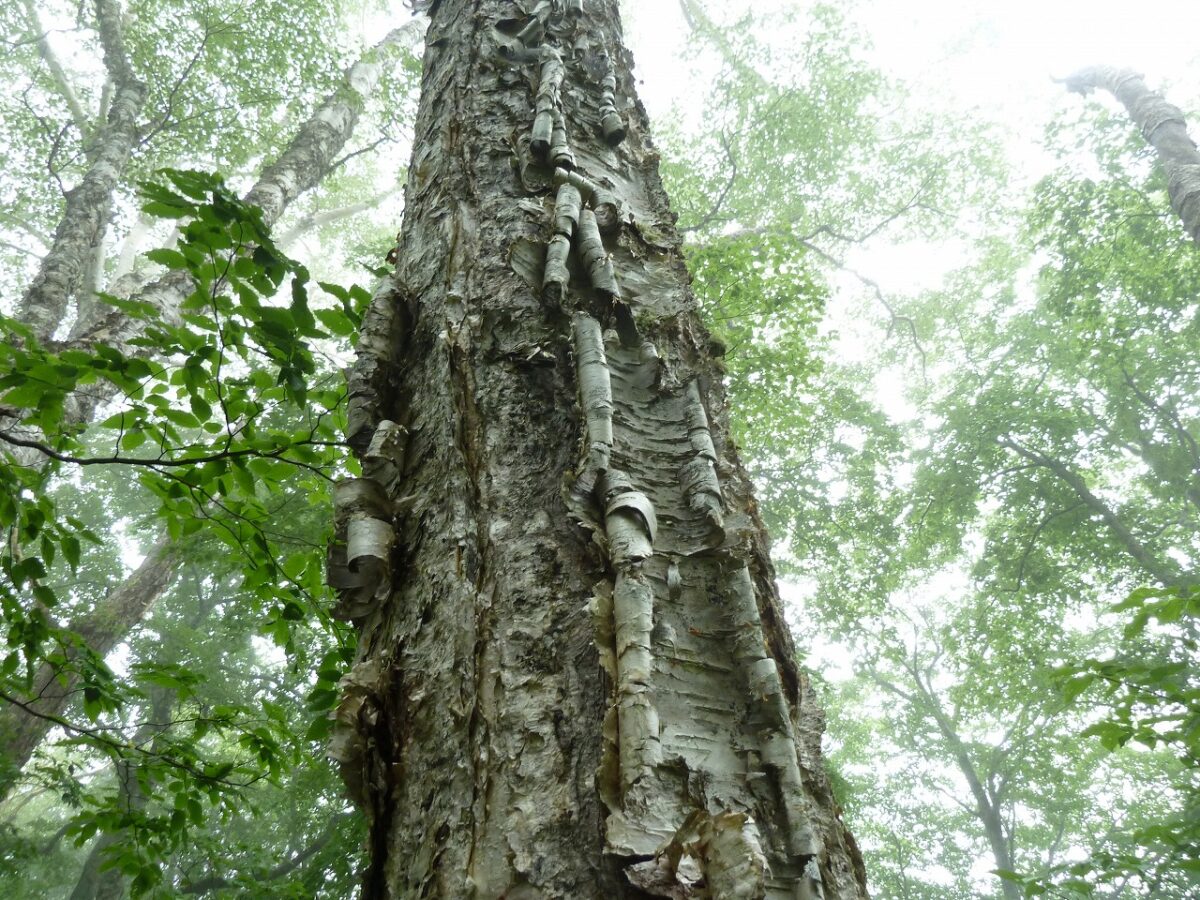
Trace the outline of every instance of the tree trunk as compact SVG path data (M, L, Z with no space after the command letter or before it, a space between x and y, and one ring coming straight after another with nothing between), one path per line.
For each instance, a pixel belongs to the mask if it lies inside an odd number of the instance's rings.
M9 702L0 707L0 799L6 797L26 763L45 736L57 723L79 686L80 676L75 665L81 651L68 645L64 650L65 659L59 664L43 663L35 674L29 694L30 700L21 704ZM170 542L161 542L147 556L141 565L88 615L81 620L72 622L68 627L92 652L102 659L137 625L169 585L179 562L177 547Z
M412 35L413 25L405 25L391 31L346 69L342 82L323 101L299 130L276 160L265 168L243 200L262 208L264 224L272 227L296 198L319 184L332 170L337 158L354 132L365 98L373 91L398 46ZM127 342L141 333L145 325L106 305L92 304L82 310L71 336L71 343L90 347L96 343L104 343L126 349ZM137 299L154 305L169 322L177 319L180 306L193 288L187 272L173 271L146 286L136 295Z
M340 590L339 612L360 628L359 660L344 681L332 751L371 824L371 859L363 881L367 898L866 897L861 859L838 816L819 751L824 717L795 661L749 485L729 438L720 369L698 314L620 33L616 0L524 4L530 15L501 0L444 0L419 4L430 11L422 94L395 275L383 283L366 315L350 386L349 439L363 460L363 478L338 486L339 541L331 551L330 581Z
M124 827L118 826L100 834L93 842L69 900L123 900L128 894L128 877L116 867L105 867L107 851L129 838ZM153 741L156 736L170 727L170 718L175 702L176 690L154 685L149 691L150 702L145 714L146 718L134 733L131 744L139 747ZM146 806L146 796L139 779L137 763L130 759L122 759L115 762L114 769L124 814L134 820Z
M365 96L373 90L396 47L413 34L414 25L405 25L388 33L346 70L342 84L323 101L273 164L266 167L245 199L262 207L267 225L273 225L296 197L320 183L354 131ZM158 545L126 582L116 587L88 616L67 626L102 658L139 622L168 585L179 559L176 549L169 542ZM35 675L31 701L23 707L8 703L0 708L0 801L6 797L29 758L61 714L78 685L79 675L70 672L63 684L57 679L63 667L44 664ZM81 303L72 342L91 348L97 343L117 344L135 355L143 351L125 343L139 334L144 324L109 306ZM174 316L193 285L187 273L173 272L147 286L138 298L159 304L167 319ZM116 386L99 384L84 394L77 394L65 412L66 424L89 422L97 408L116 391ZM41 323L47 308L60 318L69 297L60 295L61 302L30 308L28 323L38 332L53 333L61 319ZM17 463L34 467L42 458L37 450L14 447ZM106 9L111 5L101 0L97 8Z
M1141 75L1131 70L1101 66L1084 69L1064 80L1070 90L1086 95L1096 88L1107 90L1124 105L1133 121L1139 126L1147 140L1155 149L1168 177L1168 190L1173 209L1181 217L1187 233L1200 244L1200 154L1195 143L1188 135L1184 115L1179 108L1167 102L1162 95L1149 89Z
M97 27L107 69L114 84L114 97L105 126L100 130L90 155L91 165L79 183L66 193L66 209L54 236L53 244L18 307L17 316L31 328L40 341L48 340L63 319L70 299L83 282L94 249L101 243L111 211L113 196L138 137L138 122L148 87L134 74L125 51L121 11L116 0L95 0Z

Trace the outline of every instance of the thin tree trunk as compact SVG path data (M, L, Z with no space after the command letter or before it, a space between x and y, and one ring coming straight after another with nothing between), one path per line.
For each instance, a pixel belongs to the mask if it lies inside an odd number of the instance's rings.
M6 797L29 758L59 718L77 690L81 678L72 664L78 659L79 650L67 646L62 664L43 663L35 674L28 700L0 704L0 800ZM155 547L136 570L81 620L70 623L68 629L102 659L136 626L170 584L179 562L177 547L165 541Z
M389 33L347 70L342 85L325 100L273 165L267 167L246 198L264 206L265 220L271 225L297 195L321 182L352 133L365 96L374 90L390 52L417 27L408 24ZM114 590L85 620L69 624L100 657L106 655L142 618L169 583L179 558L173 545L166 542L155 549L125 583ZM78 675L69 676L66 685L58 684L59 667L46 664L36 673L32 695L35 699L23 708L10 703L0 709L0 747L5 748L0 763L0 801L9 793L19 773L63 709L78 684ZM107 307L111 314L93 322L90 330L81 333L72 341L84 345L121 342L137 335L139 325ZM186 298L190 284L187 277L174 272L149 286L139 295L140 299L160 302L168 314ZM107 398L99 384L67 408L65 418L68 423L87 422ZM20 455L20 464L34 465L38 456L35 451ZM81 312L81 324L86 318L87 306ZM50 333L58 326L47 324Z
M317 186L330 171L355 128L366 97L374 90L394 49L413 33L414 25L408 24L390 32L346 70L342 83L328 96L299 130L277 160L265 168L257 181L243 199L262 208L264 222L269 228L275 224L291 202L303 193ZM99 342L121 347L141 332L144 323L129 318L118 310L105 306L84 311L71 337L72 343L87 345ZM184 271L173 271L143 288L135 299L153 304L168 321L174 321L181 305L191 290L191 277Z
M96 137L89 168L79 183L66 193L66 208L42 265L18 305L17 317L32 328L39 340L48 340L65 317L69 302L84 280L95 247L100 244L111 212L113 194L138 138L138 124L148 87L134 74L125 51L121 11L116 0L95 0L97 27L106 67L114 84L113 100L105 124Z
M39 54L46 65L56 89L67 106L79 135L85 153L90 161L94 158L95 152L90 140L94 124L92 118L84 109L72 84L57 55L50 44L48 33L42 23L37 4L32 0L23 0L26 19L37 41Z
M795 661L749 484L729 440L720 369L701 324L620 34L616 0L538 4L532 17L499 0L443 0L422 5L430 9L423 89L395 276L384 281L367 314L351 383L349 439L363 457L364 477L338 488L339 543L332 550L331 581L341 589L340 613L360 627L360 656L345 684L332 751L369 819L371 860L364 877L364 897L592 898L677 897L865 898L861 858L837 815L819 751L824 717ZM554 162L576 168L554 184Z
M1147 140L1155 149L1168 177L1168 190L1172 205L1192 239L1200 244L1200 152L1187 132L1186 121L1181 110L1168 102L1161 94L1150 90L1141 75L1129 69L1101 66L1084 69L1063 80L1068 89L1085 95L1098 88L1108 91L1122 103Z
M975 803L975 814L982 826L997 869L1014 872L1012 844L1003 823L998 791L994 794L989 791L953 723L943 710L939 700L930 687L923 682L917 669L909 665L904 666L913 681L916 693L904 690L874 669L869 670L871 677L881 687L905 701L917 714L928 714L936 726L946 746L967 783ZM1006 900L1020 900L1020 891L1015 883L1000 879L1001 892Z

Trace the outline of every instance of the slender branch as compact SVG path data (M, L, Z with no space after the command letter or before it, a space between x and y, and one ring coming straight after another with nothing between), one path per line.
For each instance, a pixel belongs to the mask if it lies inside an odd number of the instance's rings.
M1176 585L1182 582L1180 573L1159 560L1148 548L1144 546L1112 509L1091 491L1081 476L1059 460L1023 446L1009 437L999 437L998 443L1052 472L1068 485L1088 508L1101 517L1129 554L1143 569L1164 585Z
M351 217L379 206L382 202L404 188L404 182L399 182L394 186L358 203L312 213L304 217L275 241L276 248L284 250L304 234L313 229Z
M70 721L60 716L39 711L33 704L24 702L18 698L0 690L0 699L20 709L30 716L43 720L72 734L86 737L119 756L135 753L146 759L158 759L168 766L186 772L204 784L217 784L237 788L248 787L267 775L258 776L243 782L235 781L222 777L214 777L205 773L203 769L169 756L158 753L135 744L114 739L105 734L106 728L89 728Z
M78 457L62 453L39 441L22 438L0 431L0 440L9 444L33 449L52 459L62 462L81 466L118 464L155 469L177 467L186 467L215 461L249 457L281 460L307 468L312 468L302 463L286 459L283 455L295 446L325 447L346 446L343 442L307 440L295 442L268 452L248 448L239 450L228 450L201 456L177 459L163 458L130 458L117 455L102 457Z
M852 276L873 292L877 300L887 312L890 318L888 337L892 334L898 326L903 326L908 333L914 349L919 353L922 374L923 378L927 370L927 353L920 340L915 322L911 317L898 313L894 306L888 301L878 282L849 266L844 262L808 240L800 240L801 245L840 270Z
M695 232L715 222L738 176L738 170L737 161L726 133L723 130L720 134L720 141L728 159L730 168L730 174L727 182L709 212L693 225L677 229L682 234Z
M92 120L83 107L58 57L49 42L49 32L43 28L39 11L33 0L24 0L23 4L27 20L36 37L39 54L45 63L58 92L66 104L75 125L86 148L93 129ZM85 149L90 158L92 154Z
M349 814L342 814L329 819L323 830L306 846L290 858L278 864L255 880L262 881L273 881L284 877L294 871L330 843L339 830L351 821L353 816ZM179 889L180 893L188 895L200 895L232 886L235 882L220 876L211 876L183 885Z

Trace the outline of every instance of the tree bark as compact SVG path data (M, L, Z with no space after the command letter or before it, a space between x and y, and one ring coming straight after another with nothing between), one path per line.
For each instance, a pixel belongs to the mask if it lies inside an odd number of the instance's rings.
M121 11L116 0L95 0L97 29L103 50L105 65L114 84L113 100L104 126L100 131L90 152L91 164L78 185L67 191L65 211L54 236L52 245L34 279L18 305L17 317L31 328L40 341L48 340L63 320L70 300L83 281L94 248L100 243L111 212L113 194L138 139L138 124L148 87L134 74L125 50Z
M1097 88L1106 90L1122 103L1147 140L1155 149L1168 177L1168 190L1173 209L1180 216L1187 233L1200 244L1200 154L1194 141L1188 136L1185 117L1179 108L1167 102L1161 94L1150 90L1141 75L1129 69L1102 66L1083 69L1064 80L1068 89L1085 95Z
M588 898L677 897L865 898L862 860L838 816L819 751L824 717L796 663L750 487L729 438L720 367L699 317L620 32L616 0L515 5L497 0L442 0L431 4L420 108L395 275L384 280L367 313L350 382L349 440L363 460L363 478L339 485L330 577L341 596L337 612L360 627L359 659L344 681L332 751L371 825L364 897Z
M43 663L35 674L29 693L30 700L19 705L10 701L0 708L0 801L7 796L24 766L50 729L54 727L79 685L80 677L73 664L80 653L75 647L66 647L63 664ZM138 568L88 615L81 620L72 622L67 628L102 659L137 625L169 585L179 562L177 548L169 542L162 542L153 549Z

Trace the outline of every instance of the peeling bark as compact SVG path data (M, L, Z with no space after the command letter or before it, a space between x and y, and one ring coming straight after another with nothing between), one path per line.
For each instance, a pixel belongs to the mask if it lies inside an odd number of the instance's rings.
M1106 90L1124 105L1134 123L1138 125L1146 139L1155 149L1167 175L1169 195L1173 209L1180 217L1187 232L1195 242L1200 243L1200 152L1187 131L1186 121L1181 110L1168 102L1161 94L1150 90L1141 75L1129 69L1101 66L1082 70L1064 80L1069 90L1085 95L1098 88Z
M862 862L837 813L819 752L824 718L795 662L748 481L731 445L719 366L699 318L642 108L636 102L614 0L515 4L491 0L445 0L431 5L422 97L395 274L380 285L368 312L350 381L349 440L362 456L362 504L341 503L330 577L340 588L339 610L360 628L359 659L345 681L331 751L371 825L364 897L597 898L672 897L865 898ZM535 125L547 110L560 116L575 168L560 167ZM370 519L376 566L354 566L354 519ZM368 451L380 430L403 429L404 445L383 464ZM601 122L620 107L625 139L610 144Z

